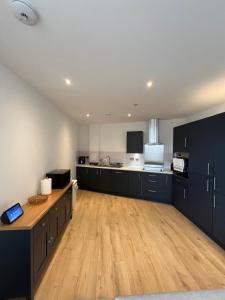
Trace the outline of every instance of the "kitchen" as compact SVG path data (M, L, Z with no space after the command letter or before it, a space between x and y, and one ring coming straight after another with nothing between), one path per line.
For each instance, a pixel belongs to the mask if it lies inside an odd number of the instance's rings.
M4 26L0 26L0 134L1 138L0 163L0 299L58 300L142 300L225 299L225 186L224 182L225 172L225 75L224 70L225 54L225 3L219 0L199 2L186 0L141 0L77 1L68 0L53 2L44 0L3 0L0 4L0 18Z

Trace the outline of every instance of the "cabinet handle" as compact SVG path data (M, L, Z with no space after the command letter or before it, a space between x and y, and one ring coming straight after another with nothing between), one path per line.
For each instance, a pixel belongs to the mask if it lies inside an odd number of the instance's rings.
M214 177L214 185L213 183L214 187L214 192L216 189L216 177Z
M206 191L209 192L209 180L207 178L207 187Z
M185 136L184 143L184 147L186 150L187 144L187 138Z
M42 227L45 227L46 223L44 221L42 224Z
M186 199L186 189L184 187L184 199Z
M55 207L55 211L58 211L58 207Z
M52 242L52 240L50 238L48 241L48 244L51 244Z
M207 169L208 171L207 172L209 176L210 174L210 163L207 164Z
M148 189L149 192L156 193L157 191L152 190Z
M149 177L156 177L157 175L152 174L148 174Z
M121 174L123 172L116 171L115 173L117 174Z
M156 183L158 181L154 180L148 180L149 182Z
M215 210L216 206L216 197L214 193L213 202L213 207Z

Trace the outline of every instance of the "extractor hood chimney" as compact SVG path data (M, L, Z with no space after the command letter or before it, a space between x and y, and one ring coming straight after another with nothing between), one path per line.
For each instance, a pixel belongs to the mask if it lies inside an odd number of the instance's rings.
M158 125L158 119L150 119L149 123L148 134L148 144L153 145L158 145L159 143L159 137L158 130L159 132Z

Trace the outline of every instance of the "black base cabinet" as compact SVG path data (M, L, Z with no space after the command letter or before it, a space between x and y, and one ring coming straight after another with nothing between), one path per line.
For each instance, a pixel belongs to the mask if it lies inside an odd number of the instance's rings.
M142 199L151 200L164 203L171 203L172 199L172 174L165 174L145 172L131 171L120 170L99 168L85 167L77 167L77 174L78 186L82 189L90 190L100 192L110 193L112 194L138 198Z
M64 230L67 224L72 217L72 186L66 192L37 224L32 229L26 230L6 230L0 231L0 253L1 257L0 272L0 299L4 299L22 297L26 297L27 300L33 300L35 291L50 260Z
M188 188L188 180L185 178L179 177L181 176L174 175L173 180L173 203L176 208L186 216L189 216L189 207Z

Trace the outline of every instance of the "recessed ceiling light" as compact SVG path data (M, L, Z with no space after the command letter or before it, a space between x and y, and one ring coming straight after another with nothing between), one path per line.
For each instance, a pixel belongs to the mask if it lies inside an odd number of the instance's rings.
M148 88L152 87L153 83L152 81L148 81L147 83L147 87L150 87Z
M71 80L67 78L65 79L64 80L66 84L67 86L68 84L68 86L72 84Z
M90 116L89 112L88 114L87 112L86 117L89 118Z
M131 117L132 116L131 113L128 113L128 117Z

